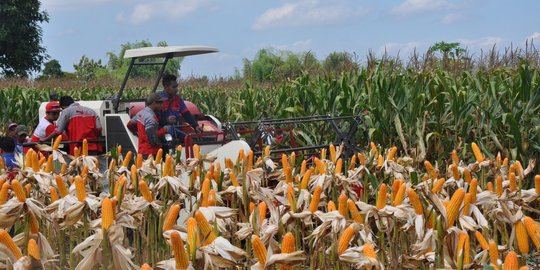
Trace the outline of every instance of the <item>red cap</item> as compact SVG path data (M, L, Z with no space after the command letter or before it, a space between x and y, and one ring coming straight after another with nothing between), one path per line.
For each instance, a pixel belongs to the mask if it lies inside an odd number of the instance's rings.
M46 112L57 112L61 111L61 108L59 102L55 101L53 101L48 103L47 102L46 108Z

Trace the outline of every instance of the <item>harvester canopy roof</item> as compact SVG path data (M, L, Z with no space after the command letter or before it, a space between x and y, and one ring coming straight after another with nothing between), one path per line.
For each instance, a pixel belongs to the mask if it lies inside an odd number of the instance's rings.
M169 55L173 57L182 57L186 56L204 54L217 52L219 51L217 48L205 46L168 46L164 47L146 47L134 49L130 49L125 51L124 58L134 58L157 57L165 57Z

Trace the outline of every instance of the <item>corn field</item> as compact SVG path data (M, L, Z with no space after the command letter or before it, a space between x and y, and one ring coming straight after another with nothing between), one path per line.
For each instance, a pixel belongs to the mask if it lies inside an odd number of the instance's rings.
M500 153L486 153L475 143L465 150L448 152L441 160L417 163L396 146L387 147L371 142L365 150L345 159L342 147L332 145L315 156L306 157L284 154L274 159L269 145L260 157L240 150L235 160L228 159L222 164L215 162L216 157L199 154L198 146L194 146L194 158L183 160L181 147L166 155L161 151L145 160L119 148L109 152L110 164L105 172L99 172L96 158L88 155L87 143L66 163L66 154L58 149L61 137L52 146L40 149L51 153L46 157L32 150L16 159L21 169L10 181L0 163L0 269L277 269L482 269L537 269L540 265L540 229L538 208L540 201L540 175L533 175L536 160L512 160Z

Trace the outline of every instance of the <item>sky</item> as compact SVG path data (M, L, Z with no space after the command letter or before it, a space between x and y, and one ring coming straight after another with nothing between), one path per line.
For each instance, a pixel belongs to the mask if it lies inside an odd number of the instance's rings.
M219 48L219 53L187 57L183 61L180 73L182 78L205 75L211 78L233 76L235 69L242 69L243 59L253 59L260 49L271 48L297 53L310 51L319 59L323 59L332 52L348 52L356 55L361 63L370 50L380 56L384 52L406 58L415 50L423 53L433 44L440 41L457 42L474 53L495 47L502 50L509 46L524 47L526 40L534 39L540 45L540 0L511 1L507 0L385 0L381 1L343 0L150 0L42 0L42 10L46 10L50 17L49 23L43 24L43 44L51 59L58 59L64 71L74 71L73 64L78 63L82 55L107 63L107 52L119 53L121 44L146 40L154 44L164 40L170 45L202 45Z

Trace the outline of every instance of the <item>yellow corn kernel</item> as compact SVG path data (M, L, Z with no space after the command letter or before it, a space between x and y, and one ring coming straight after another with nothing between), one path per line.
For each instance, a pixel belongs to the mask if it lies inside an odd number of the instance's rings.
M489 249L490 260L491 264L496 265L498 265L497 261L499 257L498 250L498 246L496 242L492 241L490 241L489 244Z
M82 153L80 153L84 156L88 156L88 141L85 139L83 139L82 148Z
M517 187L516 176L514 173L510 173L509 176L509 188L511 192L515 192L517 191Z
M130 162L131 162L132 156L132 152L130 151L129 150L126 154L126 155L123 160L123 166L127 168Z
M445 179L443 178L438 179L433 185L432 190L433 193L439 193L442 189L445 182Z
M423 215L423 206L418 195L417 194L412 188L408 188L407 191L407 195L409 198L410 202L414 209L416 214L419 215Z
M269 157L271 148L270 145L267 145L264 150L264 156L265 158Z
M55 188L52 186L49 188L50 190L51 203L52 203L58 200L59 198L59 196L57 192L56 188ZM1 206L1 202L0 204Z
M189 264L188 257L185 250L184 244L181 238L179 233L177 231L173 231L171 234L171 245L175 259L176 269L179 270L183 270L188 269Z
M513 164L511 164L509 168L509 172L507 173L515 173L516 172L515 165Z
M152 270L151 266L147 263L145 263L141 266L140 270Z
M191 255L196 249L196 248L200 246L200 242L199 233L197 222L193 217L189 217L186 222L187 230L187 237L190 253Z
M251 241L252 245L253 251L259 262L260 266L264 268L266 264L267 255L267 251L261 239L256 235L252 235Z
M354 170L354 169L356 165L356 159L357 159L356 155L352 155L352 157L351 157L348 170Z
M336 208L336 207L335 203L333 201L329 201L327 205L327 212L330 212L338 210Z
M464 245L464 252L463 261L465 265L467 265L471 263L471 258L470 243L470 239L468 234L465 230L465 235L466 237Z
M171 169L170 169L172 165L172 159L170 155L168 154L167 153L165 160L165 164L162 171L162 175L165 176L173 176L169 174Z
M312 170L307 170L304 174L302 178L301 184L300 185L300 189L307 189L309 183L310 177L312 173Z
M197 209L194 216L197 223L199 225L200 231L203 237L202 238L203 240L202 245L207 245L211 243L216 239L216 235L213 230L209 223L203 214L198 210Z
M522 174L523 170L523 168L520 161L518 160L516 160L514 164L515 168L515 175L519 176L520 175Z
M230 176L231 182L234 187L238 187L239 186L239 182L238 184L237 178L234 172L230 172Z
M267 204L263 201L259 203L257 207L258 207L259 217L259 221L261 221L265 219L266 218L267 210Z
M475 158L479 163L484 161L484 157L480 149L477 144L473 142L471 145L472 150L475 157Z
M517 255L514 251L510 251L506 256L504 262L503 269L506 270L518 270L519 268L519 264L518 260Z
M358 153L358 158L361 165L365 166L367 164L366 157L363 153Z
M369 258L376 259L376 260L378 259L373 245L369 243L365 243L363 246L363 255Z
M24 202L26 200L26 196L24 191L18 180L12 180L11 183L12 189L16 196L20 202Z
M459 159L457 153L458 152L454 149L451 153L451 156L452 162L454 165L458 165L459 163Z
M384 163L384 159L383 159L382 155L379 155L377 159L377 166L375 167L380 168L381 168Z
M540 175L535 175L534 180L536 194L540 196Z
M459 170L457 166L458 165L451 164L450 167L451 173L452 171L452 176L455 180L459 180L461 177L460 172L459 174Z
M283 236L281 248L281 253L284 254L290 253L295 251L296 250L295 243L295 239L292 233L288 232ZM281 270L292 270L293 268L284 264L283 263L280 269Z
M398 191L401 186L402 183L404 182L403 179L395 179L392 184L392 200L396 196Z
M358 233L359 228L357 224L354 223L350 225L344 230L339 238L338 242L338 246L337 250L338 256L342 254L348 247L350 242L356 233L357 231Z
M476 202L476 198L478 182L476 178L473 178L470 183L469 190L470 195L471 193L471 203L475 203Z
M317 170L318 174L326 174L326 167L324 163L324 162L317 158L315 158L315 163Z
M481 232L477 231L475 231L475 236L480 246L483 250L487 250L489 249L489 245L485 238L484 237Z
M29 211L28 213L29 219L29 224L30 232L33 234L37 234L39 231L39 223L37 219L37 218L33 212Z
M57 175L55 175L55 178L56 184L59 190L60 195L62 198L68 195L69 194L68 189L66 185L61 176Z
M404 183L402 183L394 199L394 206L402 205L401 204L404 199L406 188L406 184Z
M247 171L248 171L252 170L253 164L253 156L254 154L252 150L251 149L248 153L247 162Z
M73 155L75 159L79 157L80 155L80 150L76 145L74 148L74 153Z
M371 146L370 154L373 154L373 156L377 156L379 155L378 153L378 149L374 142L370 142L370 148Z
M496 193L499 197L502 196L503 191L503 187L502 183L503 181L501 176L499 175L497 175L495 185L496 183Z
M31 159L32 168L34 172L38 172L39 170L40 165L39 164L39 158L37 153L32 151L32 161Z
M348 198L347 203L348 209L352 219L353 220L357 223L360 224L364 223L363 217L355 204L353 200L349 199Z
M462 215L464 216L468 216L470 211L470 206L472 197L470 193L466 193L464 197L463 204Z
M135 164L137 168L141 168L142 167L143 159L143 155L140 153L137 154L136 164Z
M8 233L8 232L3 229L0 229L0 243L7 247L14 256L18 259L20 259L22 256L21 250L19 248L15 243L12 238Z
M456 219L458 215L459 210L464 198L465 193L463 189L464 188L459 188L454 192L448 205L446 208L447 212L447 228L449 228L453 226Z
M426 169L426 170L431 178L432 179L436 179L438 176L438 174L432 164L427 160L425 162L424 160L424 165Z
M395 155L397 151L397 147L395 146L391 148L390 149L388 153L386 161L387 160L393 160Z
M62 140L62 135L58 135L54 141L52 148L54 150L58 150L58 148L60 144L60 143Z
M494 191L493 182L489 181L486 185L486 189L489 191L493 192Z
M126 180L126 179L125 175L121 175L119 179L117 181L114 188L114 193L115 197L119 200L121 200L123 193L124 192L122 192L125 186Z
M526 217L522 220L526 228L527 232L529 236L532 240L537 250L540 250L540 242L538 237L537 234L540 234L540 226L538 226L536 222L530 217L528 216L524 216Z
M209 191L208 200L208 206L216 206L217 201L217 197L216 192L214 189L212 189Z
M387 189L387 185L384 183L382 183L379 188L379 189L376 200L376 207L377 209L381 209L385 207L386 203Z
M340 160L339 158L336 164L336 166L334 170L334 174L341 174L342 172L343 161L340 157Z
M109 229L112 224L113 224L114 220L114 209L112 201L107 197L102 200L102 214L101 212L102 218L102 228L104 231Z
M41 259L40 251L39 247L37 243L34 239L29 239L27 247L28 256L29 256L36 260L40 261Z
M329 145L330 158L331 162L335 163L337 159L336 150L335 146L332 144Z
M348 216L348 209L347 202L348 198L346 194L344 193L342 193L338 198L338 211L343 217L347 218Z
M173 204L169 209L168 213L167 214L163 223L163 232L167 231L172 229L173 227L177 222L178 217L180 209L180 205L178 204Z
M44 172L49 173L51 173L53 169L53 155L49 155L47 159L47 162Z
M327 152L326 148L322 148L324 149L321 149L321 158L319 159L324 160L326 159Z
M296 212L296 201L294 189L291 183L287 184L287 197L289 204L291 208L291 211Z
M156 154L154 161L155 164L161 164L163 155L163 150L160 148Z
M313 197L312 195L309 207L309 211L312 213L314 213L317 211L322 191L322 187L317 185L314 190Z
M286 183L292 183L293 180L292 175L292 168L289 166L286 167L285 166L283 170L285 175L286 181Z
M144 198L147 202L151 202L153 201L153 197L152 193L149 188L147 184L144 180L140 180L138 184L139 185L139 189Z
M463 171L464 178L465 182L470 183L471 179L472 181L472 176L470 170L467 168L466 167Z
M211 186L211 180L207 178L205 178L202 185L201 190L201 207L208 207L208 201L209 193Z
M514 224L516 233L517 245L519 250L522 255L529 253L529 246L528 235L527 230L523 222L519 221L518 222Z

